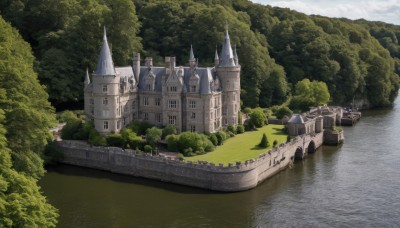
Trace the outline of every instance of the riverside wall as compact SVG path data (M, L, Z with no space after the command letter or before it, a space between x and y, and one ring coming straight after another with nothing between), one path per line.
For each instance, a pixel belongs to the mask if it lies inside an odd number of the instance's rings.
M64 158L62 163L91 168L109 171L115 173L123 174L147 178L218 191L231 192L247 190L255 187L260 183L287 167L295 159L295 153L301 152L304 157L307 153L307 149L312 141L317 149L323 144L324 137L322 132L314 135L304 135L296 137L287 143L281 144L259 156L258 158L226 165L209 163L200 161L196 163L184 161L173 160L163 157L146 154L137 153L133 150L110 147L93 147L82 141L62 141L58 142L58 146L64 152Z

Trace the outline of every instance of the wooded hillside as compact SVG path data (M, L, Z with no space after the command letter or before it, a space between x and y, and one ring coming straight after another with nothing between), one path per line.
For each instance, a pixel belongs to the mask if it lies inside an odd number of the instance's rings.
M332 103L348 105L354 100L368 99L374 107L390 105L396 97L399 88L400 54L399 44L400 27L380 22L370 22L363 20L353 21L345 19L334 19L318 16L310 16L287 9L277 8L256 4L246 0L111 0L61 0L57 1L41 0L7 0L0 3L1 15L18 29L26 41L30 43L37 59L36 66L40 81L45 84L53 104L82 100L83 77L86 68L94 69L101 43L102 27L107 27L114 60L117 66L130 64L132 51L140 51L143 56L152 56L156 64L163 64L163 57L170 55L177 56L177 64L186 65L191 43L201 66L212 65L216 46L220 49L225 27L229 28L232 42L236 45L242 70L242 96L243 106L264 107L279 104L287 99L296 83L305 78L326 82L330 91Z

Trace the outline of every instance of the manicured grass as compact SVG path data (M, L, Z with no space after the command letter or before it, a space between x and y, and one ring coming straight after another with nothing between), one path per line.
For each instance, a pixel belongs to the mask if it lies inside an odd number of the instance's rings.
M224 142L224 145L216 147L215 151L207 153L207 154L184 158L188 161L206 161L217 164L222 163L224 164L233 163L237 161L244 161L249 159L256 158L267 151L272 148L273 142L276 138L279 144L286 142L287 136L282 130L285 127L282 125L268 125L260 128L256 131L246 132L242 134L239 134L232 138L230 138ZM260 143L263 133L266 133L270 146L267 148L259 148L256 146Z

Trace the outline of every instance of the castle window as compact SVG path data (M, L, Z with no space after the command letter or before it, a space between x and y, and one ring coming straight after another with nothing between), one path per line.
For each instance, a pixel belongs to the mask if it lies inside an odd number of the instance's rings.
M235 104L235 112L237 112L237 104Z
M233 96L233 101L237 100L236 99L236 95Z
M93 105L94 103L94 99L90 99L90 104Z
M120 129L121 125L121 121L119 119L117 122L117 129Z
M191 85L190 87L190 91L194 93L195 92L196 92L197 87L195 86L197 85Z
M91 105L90 110L91 115L94 115L94 107L92 106Z
M146 89L147 91L151 91L151 84L146 84Z
M155 100L155 104L156 106L160 106L161 100L160 98L156 98Z
M143 113L144 115L144 120L146 120L146 122L149 118L149 116L147 112Z
M177 117L175 116L169 116L169 118L168 123L171 124L175 125L176 123Z
M103 99L103 104L106 105L108 104L108 98L106 97L104 98Z
M104 129L108 129L109 125L108 126L108 121L104 121L103 126Z
M143 100L144 106L148 106L149 104L149 98L148 97L144 97Z
M168 105L169 108L177 108L177 101L175 100L169 100Z
M135 110L136 102L134 101L132 101L132 110Z
M214 104L216 108L218 105L218 97L217 97L215 98L214 99Z
M191 125L190 127L190 131L193 132L197 131L196 130L196 126L195 125Z
M156 113L156 121L157 123L161 123L161 113Z
M105 93L109 90L108 89L107 85L103 85L102 91Z
M196 113L194 112L192 112L190 117L192 118L190 119L194 119L192 120L196 119Z
M189 108L193 108L192 109L196 108L196 101L192 100L190 100L189 103Z
M177 91L177 87L175 86L171 86L170 88L170 92L176 92Z

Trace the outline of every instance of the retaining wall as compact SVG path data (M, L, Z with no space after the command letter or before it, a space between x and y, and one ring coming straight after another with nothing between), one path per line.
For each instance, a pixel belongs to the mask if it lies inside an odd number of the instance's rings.
M323 132L315 135L308 135L298 136L289 143L281 144L277 147L259 156L258 158L232 164L226 165L221 164L217 165L211 163L203 162L196 163L173 160L158 156L152 156L148 154L138 154L132 150L110 147L93 147L81 141L63 141L57 143L64 153L63 163L68 164L104 170L116 173L148 178L185 185L219 191L231 192L234 191L241 191L253 188L266 179L272 176L289 165L293 161L296 150L300 147L306 152L310 142L314 141L316 147L322 146L323 140Z

